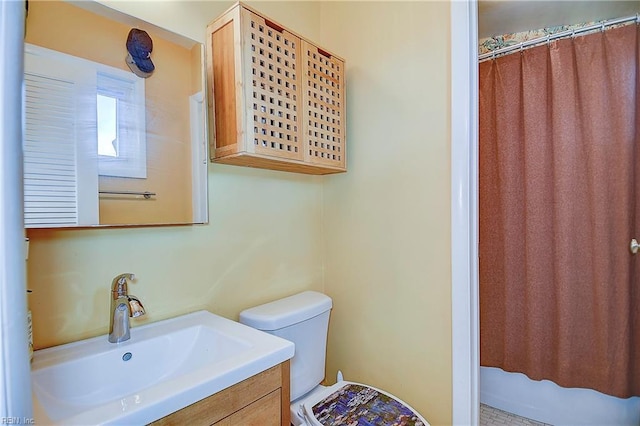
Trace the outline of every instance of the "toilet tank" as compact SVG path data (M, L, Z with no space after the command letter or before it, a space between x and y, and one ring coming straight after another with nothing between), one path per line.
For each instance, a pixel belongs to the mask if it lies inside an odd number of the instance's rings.
M295 354L291 361L291 400L292 402L316 387L324 379L327 335L330 310L332 306L332 300L321 292L307 291L242 311L239 318L241 323L291 341L295 344Z

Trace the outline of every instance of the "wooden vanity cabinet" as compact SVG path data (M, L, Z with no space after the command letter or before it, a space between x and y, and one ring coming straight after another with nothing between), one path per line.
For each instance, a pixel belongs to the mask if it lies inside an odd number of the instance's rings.
M233 426L290 426L290 362L286 361L265 371L158 420L151 424L155 426L166 426L170 425L181 426L186 424L196 426L202 425Z
M332 54L241 3L237 3L207 27L207 68L208 90L213 90L212 96L208 96L209 103L211 158L214 162L311 174L328 174L346 171L345 106L345 82L344 59Z

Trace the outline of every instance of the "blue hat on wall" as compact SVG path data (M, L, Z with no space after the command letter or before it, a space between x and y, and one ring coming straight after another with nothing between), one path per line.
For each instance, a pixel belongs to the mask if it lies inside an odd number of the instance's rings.
M128 35L126 45L128 52L126 60L127 64L131 70L133 72L140 77L145 78L149 77L156 68L151 60L151 53L153 49L153 44L152 40L146 31L134 28L130 30Z

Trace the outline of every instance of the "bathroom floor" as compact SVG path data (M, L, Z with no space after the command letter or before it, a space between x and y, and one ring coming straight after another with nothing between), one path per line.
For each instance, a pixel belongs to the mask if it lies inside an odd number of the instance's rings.
M480 426L508 426L512 425L519 426L551 426L551 425L515 415L483 404L480 404Z

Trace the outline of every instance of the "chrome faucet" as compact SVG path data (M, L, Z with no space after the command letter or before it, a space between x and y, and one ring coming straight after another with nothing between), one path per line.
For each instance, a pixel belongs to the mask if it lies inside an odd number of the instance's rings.
M123 273L114 278L111 289L110 324L108 340L112 343L119 343L130 339L130 326L129 317L138 317L144 315L145 311L143 305L137 297L128 294L127 281L134 280L135 275L131 273Z

